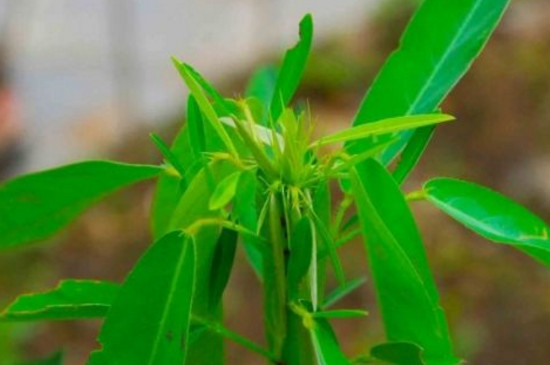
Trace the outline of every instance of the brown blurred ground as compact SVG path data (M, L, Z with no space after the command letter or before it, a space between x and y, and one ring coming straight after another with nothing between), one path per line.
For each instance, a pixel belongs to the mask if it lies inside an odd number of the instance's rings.
M445 103L444 110L457 116L458 122L440 128L416 172L405 186L407 190L417 189L428 177L445 175L473 180L508 194L537 212L548 222L550 217L550 4L546 0L517 1L479 60ZM507 247L492 244L476 237L423 203L415 203L414 209L423 232L433 270L438 281L444 306L447 310L458 353L475 365L542 365L550 363L550 272L531 260ZM40 245L0 255L0 305L4 304L19 293L52 287L59 279L68 277L122 280L125 274L146 247L149 241L147 214L152 186L146 183L119 194L91 210L70 229L47 245ZM302 97L308 97L322 132L342 128L348 125L364 91L390 50L396 46L398 37L410 13L410 6L385 9L372 25L335 39L319 47L314 54L301 91ZM0 326L0 365L11 364L16 353L25 358L38 358L61 348L65 349L69 365L83 363L87 352L94 348L99 322L77 322L49 324ZM262 332L258 283L240 255L225 299L228 325L260 341ZM342 306L367 307L371 314L367 319L355 322L339 321L336 325L344 347L349 353L358 354L382 339L382 330L373 300L372 289L368 282L366 287L353 294ZM149 144L145 132L127 141L114 155L127 161L159 161L153 148L142 149ZM342 250L349 278L366 274L361 244L356 242ZM231 345L228 352L231 364L259 364L261 359ZM242 90L242 79L226 81L224 89L231 94ZM163 133L169 137L173 130Z

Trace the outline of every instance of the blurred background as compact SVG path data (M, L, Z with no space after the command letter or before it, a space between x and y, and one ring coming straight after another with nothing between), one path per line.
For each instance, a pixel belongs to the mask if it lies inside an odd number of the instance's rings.
M153 130L169 140L184 121L186 90L169 61L172 54L194 65L228 96L241 96L248 75L259 65L279 62L282 51L296 42L298 22L304 13L312 12L316 24L315 46L298 97L309 101L321 134L348 126L368 85L396 43L419 0L231 0L154 0L0 0L0 181L18 174L84 158L113 158L130 162L160 162L160 157L146 135ZM473 180L510 195L550 222L550 2L546 0L515 0L481 57L444 104L444 111L456 115L459 121L439 128L418 169L404 187L408 190L417 189L428 177L445 175ZM431 264L441 291L442 302L447 311L459 355L476 365L544 365L550 362L550 271L511 249L483 241L421 202L413 206L425 238ZM86 213L73 226L45 244L0 253L0 308L21 293L52 288L63 277L121 280L149 243L147 216L153 185L144 183L115 195ZM0 365L10 365L43 358L61 349L65 352L66 364L82 364L94 347L99 321L47 324L0 324ZM250 293L258 293L258 282L240 254L225 299L228 326L261 342L261 299ZM359 355L384 338L370 282L341 305L368 308L372 315L363 320L335 322L343 347L350 354ZM368 274L360 241L345 246L342 252L349 278ZM229 364L259 364L262 360L230 344L228 350Z

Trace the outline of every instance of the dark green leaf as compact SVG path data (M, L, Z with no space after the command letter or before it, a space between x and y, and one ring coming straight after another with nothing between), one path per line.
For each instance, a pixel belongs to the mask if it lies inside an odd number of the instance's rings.
M500 20L510 0L463 0L459 1L437 0L425 0L421 5L403 35L398 50L389 57L364 99L352 125L359 125L397 116L433 112L465 73L480 52ZM411 136L412 131L400 133L400 140L387 150L381 159L385 163L392 160L401 150ZM371 141L360 141L349 146L355 154L369 147Z
M0 320L5 321L28 321L51 320L65 320L99 318L104 317L116 296L118 289L118 285L111 283L102 281L82 280L64 280L55 289L45 292L28 294L19 297L0 314Z
M236 250L238 235L235 231L227 229L223 229L217 243L212 265L212 272L210 276L210 307L214 309L218 307L222 298L223 293L227 285L233 266Z
M398 186L386 169L374 160L369 160L353 169L352 184L360 219L364 232L366 247L373 279L376 287L378 300L389 341L410 342L417 343L425 349L427 365L455 364L459 361L454 357L444 314L438 303L438 296L434 281L431 275L419 233L409 208Z
M150 247L125 280L108 314L99 336L102 349L93 353L89 361L89 365L99 365L118 364L122 365L149 364L184 364L194 286L195 266L195 250L192 238L182 236L180 232L173 232L164 237Z
M390 342L374 346L371 350L371 356L395 365L427 365L422 358L423 349L413 343L405 342Z
M287 279L289 290L292 296L298 295L298 287L302 280L307 274L312 261L312 222L306 217L302 217L295 225L292 231L290 246L290 256L288 260L288 266Z
M285 107L288 105L298 88L311 48L313 39L313 21L311 15L307 14L300 22L300 40L295 46L287 51L277 78L270 109L272 121L277 121Z
M12 247L47 238L70 223L80 214L99 200L122 187L156 176L163 170L158 166L124 164L108 161L86 161L19 177L0 185L0 248Z
M233 210L235 217L240 224L252 232L258 232L258 212L256 198L258 181L257 183L256 170L244 172L241 177L235 198ZM247 235L242 237L244 247L248 260L258 277L262 278L263 274L263 255L257 247L254 236L253 238Z
M394 179L400 184L403 183L418 162L425 150L435 130L435 126L427 126L415 130L402 153L401 157L393 174Z
M492 241L511 245L528 254L550 268L550 244L549 229L546 223L525 208L502 195L485 187L472 183L455 179L445 178L435 178L425 184L424 189L427 198L440 209L473 231Z

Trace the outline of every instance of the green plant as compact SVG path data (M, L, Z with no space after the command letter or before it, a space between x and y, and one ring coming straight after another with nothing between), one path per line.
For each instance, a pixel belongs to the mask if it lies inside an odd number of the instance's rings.
M460 363L453 350L445 317L409 203L425 199L484 238L517 248L550 267L550 243L547 224L524 208L497 193L473 183L447 178L433 178L417 191L405 194L400 187L423 153L437 125L454 119L437 111L440 103L469 67L496 26L508 4L509 0L425 0L406 30L399 49L388 60L363 101L350 129L314 140L310 111L288 108L300 81L312 43L313 20L307 15L300 24L301 41L286 53L279 72L264 67L252 77L244 99L225 99L189 65L172 60L191 93L187 107L187 122L170 147L154 134L152 139L166 160L162 166L133 165L104 161L88 161L17 178L0 186L0 248L18 247L50 236L99 199L117 189L144 179L158 178L151 219L154 241L121 285L98 281L65 281L52 291L21 296L1 313L4 321L62 320L106 318L98 338L102 348L92 353L88 364L223 364L223 338L231 340L277 364L340 364L361 363L411 365L440 365ZM362 309L331 309L333 304L363 284L363 278L348 279L337 249L359 235L364 238L368 261L388 340L351 360L341 351L329 320L367 315ZM243 245L248 261L263 284L266 347L261 346L223 326L223 293L230 276L238 243ZM325 293L326 276L332 271L340 285L334 293ZM324 153L323 145L344 143L344 149ZM344 197L335 202L330 191L338 186ZM58 354L47 363L61 363ZM399 156L394 168L387 168Z

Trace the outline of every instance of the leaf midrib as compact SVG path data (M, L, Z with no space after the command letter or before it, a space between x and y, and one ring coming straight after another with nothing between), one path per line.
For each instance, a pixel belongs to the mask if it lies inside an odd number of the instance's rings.
M478 0L475 4L471 9L466 19L463 23L459 28L459 30L453 38L449 46L445 51L439 62L435 66L432 73L420 91L418 95L412 104L411 104L406 113L407 114L414 112L417 105L424 96L432 82L439 73L441 69L446 62L452 52L451 50L455 49L456 42L462 37L466 28L470 23L474 15L477 11L479 7L483 0Z

